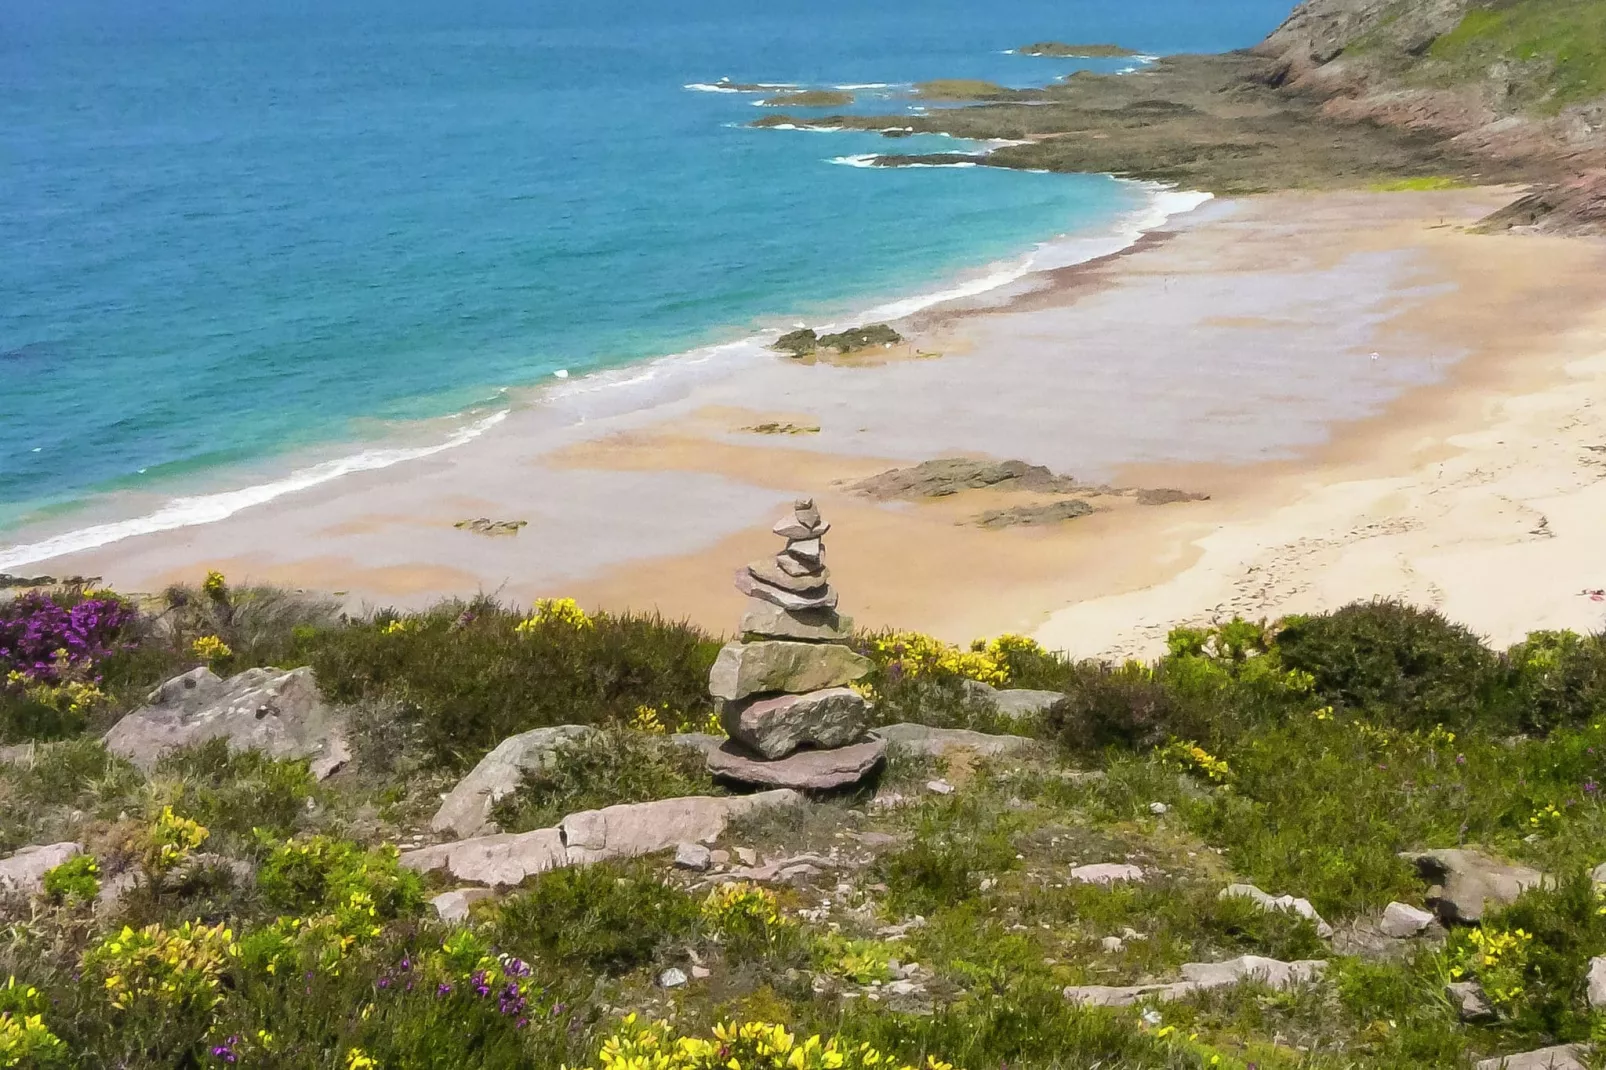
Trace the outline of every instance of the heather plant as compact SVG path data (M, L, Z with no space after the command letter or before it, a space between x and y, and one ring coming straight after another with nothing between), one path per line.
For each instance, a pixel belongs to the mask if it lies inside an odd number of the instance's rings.
M497 802L492 817L503 830L519 831L552 826L569 813L617 804L691 795L722 794L708 772L702 751L672 743L659 732L612 728L564 742L539 767L527 771L517 791Z
M53 596L37 591L29 591L11 601L0 604L0 672L19 672L31 682L58 683L66 670L87 664L97 664L118 648L134 615L133 608L112 593L61 592Z
M601 614L585 617L590 626L577 625L571 613L546 610L527 617L484 597L469 603L447 603L411 619L417 626L385 634L393 615L335 630L321 636L310 657L324 692L337 701L395 702L416 723L421 744L439 761L458 766L472 763L503 738L532 728L563 723L620 724L628 722L639 706L664 704L702 719L710 707L706 679L719 645L695 628L652 617Z
M688 937L699 917L696 901L679 889L670 886L640 866L599 865L551 872L537 877L529 889L504 901L496 910L490 928L498 944L517 953L602 972L627 970L652 960L667 943Z

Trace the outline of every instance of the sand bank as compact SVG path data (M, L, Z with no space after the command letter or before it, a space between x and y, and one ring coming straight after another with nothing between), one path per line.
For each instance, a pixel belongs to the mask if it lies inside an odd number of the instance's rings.
M569 593L596 607L651 609L728 629L740 611L731 570L772 548L767 526L791 496L814 495L830 519L833 581L860 623L922 628L954 639L1021 630L1080 654L1151 651L1169 624L1229 611L1271 615L1388 593L1439 606L1503 641L1535 625L1592 626L1606 607L1574 593L1606 582L1587 549L1593 515L1606 520L1606 490L1592 496L1606 430L1593 424L1592 397L1606 397L1606 243L1465 233L1463 227L1511 197L1509 191L1278 195L1208 205L1122 255L1030 278L1005 290L914 316L908 352L848 365L766 358L710 367L690 386L647 407L573 412L534 398L480 438L455 450L293 494L210 525L144 536L32 567L98 575L125 589L149 589L217 567L232 576L344 592L355 603L417 605L442 595L497 589L518 600ZM850 485L886 469L955 454L1021 459L1090 481L1205 492L1209 501L1146 506L1129 497L1090 498L1100 511L1057 525L986 530L974 522L985 511L1038 501L1041 496L976 490L927 501L871 501ZM452 526L475 516L529 522L516 536L484 537Z

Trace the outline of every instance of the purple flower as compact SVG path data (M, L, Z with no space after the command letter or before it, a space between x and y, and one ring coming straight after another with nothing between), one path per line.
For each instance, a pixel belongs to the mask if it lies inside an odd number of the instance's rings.
M453 986L447 982L442 982L437 986L436 997L444 997L452 992Z
M1595 795L1599 790L1598 784L1592 779L1587 779L1582 786L1582 790L1589 795Z
M235 1064L238 1057L234 1049L241 1039L238 1035L231 1035L222 1043L211 1048L211 1053L213 1057L227 1064Z
M1463 766L1466 764L1466 759L1464 754L1457 754L1455 761L1456 765Z
M116 598L88 598L66 607L39 591L30 591L0 606L0 674L15 670L36 681L53 684L60 682L62 668L88 667L121 647L122 632L135 616L134 610Z

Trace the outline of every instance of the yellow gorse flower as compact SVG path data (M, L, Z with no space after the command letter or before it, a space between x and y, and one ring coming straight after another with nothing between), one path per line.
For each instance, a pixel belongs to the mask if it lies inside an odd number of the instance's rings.
M126 1011L141 1005L153 1013L195 1007L211 1009L221 1002L221 975L239 952L232 931L221 923L213 927L187 922L173 930L156 923L137 930L127 926L88 949L83 958L84 972L100 977L102 988L114 1008Z
M814 1035L801 1039L781 1024L758 1022L716 1024L710 1038L675 1035L667 1022L642 1022L632 1013L602 1044L597 1058L602 1070L915 1070L865 1043L854 1043L835 1036ZM928 1055L924 1070L954 1070L953 1066Z
M232 650L221 638L215 635L207 635L195 639L192 644L192 651L195 656L207 662L211 662L223 659L232 655Z
M539 599L529 616L514 627L515 633L528 636L543 624L552 623L567 626L576 630L589 630L595 627L593 619L582 610L574 599L570 598Z

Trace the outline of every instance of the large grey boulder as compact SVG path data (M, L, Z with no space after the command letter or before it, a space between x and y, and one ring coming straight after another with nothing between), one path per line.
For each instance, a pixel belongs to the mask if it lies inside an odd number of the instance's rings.
M33 895L42 893L44 875L50 870L81 854L84 848L74 842L60 842L48 845L23 847L0 862L0 891Z
M832 687L801 694L768 696L721 704L721 723L730 736L767 759L781 758L806 745L827 748L846 746L860 739L864 733L867 716L867 703L856 691L846 687Z
M773 640L750 643L731 643L722 648L710 673L710 691L715 698L732 702L765 692L784 692L796 694L844 686L868 674L873 666L869 660L840 645Z
M1583 1049L1577 1045L1561 1045L1528 1052L1485 1059L1475 1064L1476 1070L1585 1070L1583 1059Z
M891 747L926 756L941 757L956 751L965 751L988 757L1017 753L1032 747L1037 742L1029 737L984 733L960 729L935 728L913 723L897 723L872 729L872 734L886 740Z
M1487 907L1512 904L1526 889L1546 884L1548 879L1543 873L1530 867L1505 862L1478 851L1467 849L1442 849L1423 852L1405 852L1401 857L1414 864L1422 877L1433 885L1426 898L1429 906L1434 908L1444 923L1475 924L1482 920Z
M170 750L218 738L226 739L231 751L256 750L276 759L309 759L313 774L322 780L350 759L342 721L320 698L312 669L305 667L287 671L264 668L251 669L224 680L203 666L167 681L150 693L148 705L121 718L103 738L108 750L147 772Z
M852 620L831 609L789 611L767 600L750 598L739 625L739 634L759 637L822 642L840 642L852 637Z
M461 837L499 832L491 820L492 809L496 802L516 791L525 776L551 764L558 749L567 743L596 734L596 729L578 725L563 725L536 729L504 739L477 764L449 793L432 819L431 828L437 832L449 832Z
M1070 870L1069 875L1072 880L1079 883L1108 885L1143 880L1144 872L1141 867L1126 863L1099 863L1077 866Z
M746 796L720 797L697 796L620 805L568 815L558 827L522 833L475 837L402 853L400 864L419 872L445 871L460 881L493 886L516 885L527 877L558 868L650 853L675 847L682 842L706 842L717 838L733 818L761 809L800 802L796 792L782 790Z
M990 706L998 713L1016 720L1031 718L1040 714L1066 697L1063 692L1031 689L998 689L981 681L967 680L963 682L964 693L974 701Z
M888 743L880 739L872 739L866 742L829 750L802 750L778 760L762 760L752 757L737 746L729 743L709 753L707 767L713 775L744 784L818 791L835 789L859 783L882 763Z
M1244 898L1252 901L1263 910L1279 910L1292 912L1313 922L1320 937L1324 939L1332 937L1333 929L1319 914L1307 899L1294 897L1290 894L1274 897L1251 884L1231 884L1219 894L1219 899Z

